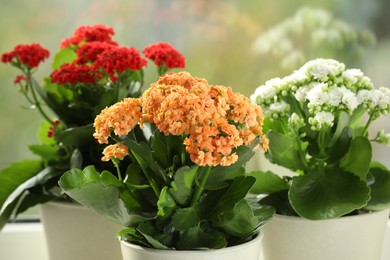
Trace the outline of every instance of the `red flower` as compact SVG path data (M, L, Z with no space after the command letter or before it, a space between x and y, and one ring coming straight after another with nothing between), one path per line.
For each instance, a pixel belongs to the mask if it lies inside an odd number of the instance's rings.
M79 43L86 42L94 42L96 41L101 42L105 42L114 45L118 45L117 42L113 41L111 37L115 34L114 29L104 25L99 24L91 26L85 25L86 26L81 26L74 31L74 36L63 40L61 43L61 48L64 48L69 46L70 45L78 45Z
M139 52L137 49L130 47L116 47L114 48L107 48L104 52L97 56L96 62L92 65L93 69L97 71L101 69L105 71L110 77L112 81L117 81L115 74L119 74L124 71L129 69L132 70L139 70L143 67L147 65L147 61L141 57Z
M88 84L92 84L96 82L96 79L100 78L100 75L93 70L90 66L86 65L77 65L73 63L71 64L65 64L51 74L51 82L60 84L60 85L80 83Z
M169 68L184 68L185 66L185 57L179 52L171 45L167 43L163 42L159 43L158 43L150 45L145 48L143 52L147 58L148 58L154 61L155 65L159 67L164 65Z
M103 52L107 49L113 48L113 45L105 42L88 42L80 47L76 52L78 57L75 61L75 63L80 64L84 64L90 62L95 62L97 58L97 56Z
M23 75L20 75L16 76L16 77L14 81L14 84L18 84L23 81L27 81L30 80L29 77Z
M54 133L57 127L60 123L60 120L55 120L52 125L52 126L49 127L49 132L48 130L47 136L50 138L54 136Z
M1 61L5 63L9 63L14 61L14 58L18 61L30 68L37 67L39 64L41 62L48 58L50 54L48 50L44 48L39 44L35 43L34 43L30 45L27 44L23 45L18 45L10 52L2 54L1 59Z

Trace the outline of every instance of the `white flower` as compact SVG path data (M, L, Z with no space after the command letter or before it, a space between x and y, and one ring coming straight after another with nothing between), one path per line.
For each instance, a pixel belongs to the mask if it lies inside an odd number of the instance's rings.
M328 86L327 85L326 83L315 83L312 88L312 89L307 92L306 97L309 101L309 105L312 106L321 106L324 104L329 102L329 97L327 91Z
M316 79L323 80L327 80L329 76L333 76L334 77L339 74L345 69L345 65L344 64L332 59L323 59L319 58L319 59L312 60L308 62L304 65L302 66L301 70L305 71L311 75Z
M314 117L310 117L309 120L308 120L314 130L320 130L324 128L332 127L333 126L334 116L333 114L329 112L322 111L317 113L316 114Z
M290 105L283 101L279 102L272 103L269 107L269 111L274 115L276 114L280 116L284 116L290 109Z
M358 100L356 96L352 91L348 90L346 90L342 97L342 103L345 104L349 111L352 112L359 104Z
M328 104L334 107L340 106L339 105L340 103L344 93L345 93L346 89L345 87L331 86L333 87L330 87L328 96L329 98Z
M264 102L266 102L272 100L273 100L277 93L277 84L281 82L281 78L275 78L268 81L263 85L257 88L254 93L250 97L251 102L256 103L264 103L260 101L259 100L264 100Z
M372 91L370 90L363 89L358 91L357 96L358 103L362 104L367 103L370 101L371 101Z
M380 98L378 103L378 107L382 110L390 109L390 89L385 87L380 87L377 91L381 92L380 93Z
M349 70L345 70L342 74L342 77L345 78L346 81L351 84L355 84L359 81L358 80L364 77L363 72L359 69L347 69Z

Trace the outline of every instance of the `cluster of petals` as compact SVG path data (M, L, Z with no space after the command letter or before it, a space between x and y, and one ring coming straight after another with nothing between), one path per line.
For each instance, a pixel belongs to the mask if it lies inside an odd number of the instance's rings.
M112 81L117 81L117 74L129 69L132 70L139 70L143 67L147 65L147 61L141 57L139 52L136 48L130 47L118 47L114 48L109 48L105 49L102 53L98 55L95 62L91 67L95 70L103 69L102 70L109 75Z
M20 44L14 47L14 48L11 52L3 53L1 57L1 61L5 63L9 63L13 62L17 63L19 62L30 68L38 67L39 63L42 62L49 57L50 54L48 50L44 48L39 44L35 43L31 44Z
M96 42L105 42L110 44L117 45L117 43L111 39L115 33L113 28L100 24L91 26L87 25L78 27L74 32L74 34L72 37L65 39L61 42L61 48L65 48L71 46L76 46L81 43L98 41Z
M134 104L138 100L137 106L130 109L123 109L124 103L120 102L104 110L95 120L95 137L101 143L106 143L112 131L119 136L128 134L137 123L147 122L155 125L159 131L167 135L185 136L184 145L192 161L201 166L214 166L218 165L227 166L236 162L238 157L234 149L244 145L250 146L258 136L264 151L268 148L268 141L262 130L263 117L261 108L254 104L250 103L249 99L238 93L234 93L229 87L209 85L205 79L193 77L187 72L165 74L146 91L140 99L132 99Z
M185 57L171 45L168 43L163 42L159 42L159 43L148 45L143 51L144 55L149 59L153 60L156 66L160 67L164 65L169 68L184 68L185 66Z
M109 161L112 159L116 159L123 160L128 153L128 147L120 143L115 143L117 144L109 145L103 150L103 155L104 155L101 160L104 161Z
M90 64L94 63L97 59L98 56L106 50L109 49L116 47L116 45L113 45L109 43L105 42L93 41L95 42L88 42L82 45L76 50L77 58L74 62L78 64Z
M98 141L100 143L107 143L112 131L119 136L125 135L131 131L137 124L141 122L142 116L140 102L140 100L136 98L125 98L124 100L102 110L100 114L95 118L94 123L95 132L93 135Z
M101 77L99 74L92 70L90 66L86 65L77 65L73 63L67 64L62 65L59 69L55 70L51 75L51 82L56 83L60 85L81 83L86 84L91 84L95 83L97 79Z

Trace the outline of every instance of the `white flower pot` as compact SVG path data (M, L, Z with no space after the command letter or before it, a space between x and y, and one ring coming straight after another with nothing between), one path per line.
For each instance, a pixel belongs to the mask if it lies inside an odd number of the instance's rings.
M261 234L254 239L246 243L240 245L214 250L190 250L186 251L174 250L162 250L146 248L126 242L120 241L122 250L123 260L236 260L240 259L245 260L259 260L261 248L261 242L262 236Z
M121 227L104 219L88 209L79 205L72 203L52 202L41 205L42 222L44 227L49 257L50 260L121 260L121 252L116 233L121 230Z
M264 235L263 246L264 260L341 260L381 260L382 247L389 215L389 210L385 210L366 214L338 218L336 219L312 221L297 217L275 215L273 219L266 224L263 230Z
M387 229L385 238L384 243L383 249L382 256L381 260L390 260L390 220L389 218L387 225Z

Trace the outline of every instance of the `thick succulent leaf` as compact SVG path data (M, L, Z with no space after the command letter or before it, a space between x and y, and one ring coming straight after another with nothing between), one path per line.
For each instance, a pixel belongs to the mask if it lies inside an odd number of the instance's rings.
M15 199L26 189L32 186L25 183L38 174L42 169L42 162L39 160L26 160L11 164L10 166L5 168L0 171L0 181L1 185L0 194L0 199L1 211L3 210L2 207L4 207L8 198L9 200L12 193L14 198L10 200Z
M289 193L289 199L296 212L302 217L313 220L322 219L338 218L355 210L364 207L370 198L370 190L366 183L353 174L337 169L326 168L326 170L316 169L306 175L298 176L293 178L291 187Z
M340 162L340 167L344 170L353 173L361 179L366 181L367 174L370 166L372 155L372 149L371 144L367 137L359 136L353 139L347 153L345 155Z
M282 134L271 130L267 135L269 139L269 147L268 151L266 155L270 160L272 162L292 170L297 170L306 168L302 160L300 148L300 141L295 138L288 136Z
M180 237L176 246L177 249L183 250L206 249L217 249L225 247L227 244L227 242L223 234L224 233L212 232L207 232L200 227L196 226L185 231Z
M221 198L215 206L212 213L215 217L224 212L232 210L238 202L245 198L255 181L255 178L251 176L241 176L234 179L231 184L226 190Z
M175 213L172 217L172 221L173 227L180 231L184 231L190 228L194 227L198 225L200 220L196 213L195 209L191 207L187 207L189 208L181 208L177 209Z
M77 57L77 55L73 49L69 47L65 48L63 48L55 54L52 65L52 69L55 70L60 68L63 64L68 63L72 63Z
M207 180L205 188L208 189L219 189L226 186L228 181L233 179L239 176L243 176L245 173L245 169L244 164L251 158L252 158L255 153L251 148L244 146L240 146L242 147L237 148L236 153L239 157L236 163L228 167L220 166L213 167L209 176Z
M95 169L95 168L91 166L86 168L82 171L78 169L72 169L61 176L59 184L66 194L83 205L91 209L100 215L112 221L125 226L131 226L146 219L145 217L141 216L137 213L141 207L133 197L129 190L120 187L113 177L109 177L110 173L104 172L100 175Z
M24 194L21 194L5 206L2 210L0 216L0 231L1 231L3 227L7 224L16 208L18 204L20 199L23 195Z
M222 229L229 234L238 237L244 237L251 234L259 225L259 221L257 217L254 216L253 210L246 200L244 199L235 204L233 209L225 212L219 215L214 221L214 225Z
M93 136L94 129L92 124L90 124L83 126L79 127L69 128L64 131L62 131L60 135L56 137L59 142L63 142L64 144L79 147L79 148L85 146L85 145L94 141Z
M166 185L161 191L158 202L157 201L158 211L157 216L158 216L160 220L164 220L172 216L173 213L176 208L176 204L175 201L168 191L168 187Z
M369 173L373 176L375 180L373 184L370 185L371 191L371 199L365 209L372 210L381 210L386 208L390 208L390 171L383 165L377 162L371 164Z
M187 203L191 194L195 178L198 171L199 167L193 167L191 168L187 166L186 166L177 170L174 176L174 181L171 182L171 184L172 188L169 188L169 192L174 198L176 202L183 205Z
M169 247L165 245L164 241L167 237L169 235L160 233L151 222L145 221L147 222L140 223L137 228L137 231L141 233L152 247L152 248L159 249L169 249Z
M287 190L289 187L288 183L283 179L279 176L275 174L270 171L265 172L261 171L254 171L248 174L248 175L256 178L256 181L252 188L250 192L256 194L268 194L281 191L283 190Z

